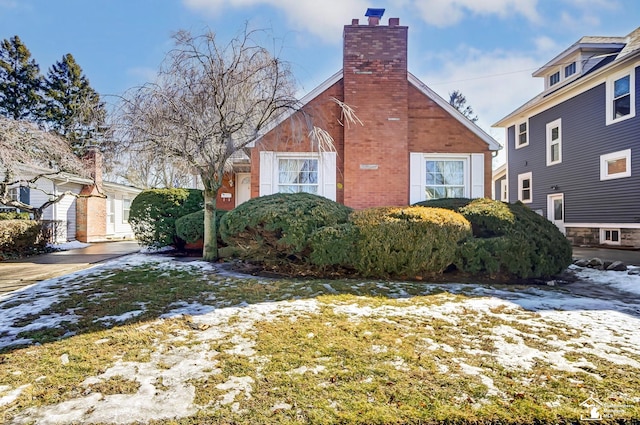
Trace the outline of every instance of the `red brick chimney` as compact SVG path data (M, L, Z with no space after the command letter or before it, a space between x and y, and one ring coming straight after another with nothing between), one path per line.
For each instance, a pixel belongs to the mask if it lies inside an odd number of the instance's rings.
M94 184L90 185L84 186L76 203L76 239L82 242L91 242L104 240L106 235L106 200L103 190L103 170L102 172L103 159L102 154L97 147L90 147L85 157L90 176L94 180Z
M366 15L369 19L369 25L361 27L356 19L344 27L343 73L344 77L344 101L355 110L363 125L354 125L344 128L344 204L354 208L363 208L373 205L405 205L408 201L409 176L408 141L408 102L407 41L408 27L399 25L399 18L390 18L388 26L378 25L385 9L368 9Z

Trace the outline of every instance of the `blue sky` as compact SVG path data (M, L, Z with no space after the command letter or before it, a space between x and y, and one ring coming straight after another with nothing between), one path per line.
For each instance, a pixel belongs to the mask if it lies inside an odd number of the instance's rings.
M492 124L538 93L544 84L530 74L584 35L626 35L640 25L640 3L636 0L392 0L372 2L360 0L0 0L0 39L18 35L28 47L44 73L66 53L72 53L94 87L108 101L115 99L105 95L121 94L127 89L151 80L172 43L171 34L182 28L199 34L210 28L226 41L247 23L251 28L270 29L275 40L274 44L281 57L291 62L303 95L342 67L342 27L356 17L364 23L366 7L386 8L382 23L386 25L388 17L399 17L401 25L409 25L409 70L446 99L452 90L461 89L479 117L479 125L500 142L504 140L503 131L490 128Z

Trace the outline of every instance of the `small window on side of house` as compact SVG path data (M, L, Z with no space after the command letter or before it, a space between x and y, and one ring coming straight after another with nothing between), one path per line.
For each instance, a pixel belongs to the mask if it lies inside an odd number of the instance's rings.
M564 67L564 76L565 78L569 78L571 76L576 73L576 63L574 62Z
M607 93L606 122L607 125L622 121L635 116L635 72L625 72L627 73L618 74L608 79L606 86Z
M526 121L522 123L520 123L517 127L517 137L516 148L520 148L528 145L529 144L528 133L528 122Z
M124 223L128 223L131 205L131 200L129 199L123 199L122 204L122 222Z
M504 179L500 181L500 200L504 202L508 202L508 184L506 179Z
M532 172L520 174L518 176L518 200L524 203L532 203Z
M606 180L629 177L631 176L631 149L627 149L625 150L619 151L603 155L600 156L600 180Z
M562 162L562 142L561 119L559 119L554 121L547 124L546 128L547 150L547 166L557 164Z
M549 77L549 86L552 86L560 82L560 73L559 71L552 74Z
M600 231L600 243L603 244L616 245L620 245L620 229L613 229L601 228Z

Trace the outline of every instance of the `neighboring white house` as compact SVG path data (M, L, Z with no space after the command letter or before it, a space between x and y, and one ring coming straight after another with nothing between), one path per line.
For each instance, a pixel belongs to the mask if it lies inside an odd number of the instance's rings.
M133 232L128 222L130 206L132 201L142 189L115 183L101 181L101 172L97 173L96 185L93 179L67 173L56 173L52 170L23 166L18 169L18 179L27 180L39 175L51 174L40 178L28 186L17 186L12 189L13 197L35 207L40 207L54 196L67 193L60 201L44 209L42 219L50 225L54 233L54 241L59 243L76 240L87 242L130 239L134 238ZM14 210L13 208L1 207L2 211Z

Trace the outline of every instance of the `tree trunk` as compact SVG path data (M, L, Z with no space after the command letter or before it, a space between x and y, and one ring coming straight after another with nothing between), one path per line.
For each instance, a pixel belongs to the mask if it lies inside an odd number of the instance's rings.
M204 212L204 233L203 256L203 260L208 261L216 261L218 257L217 236L216 219L217 190L204 189L204 201L205 205Z

